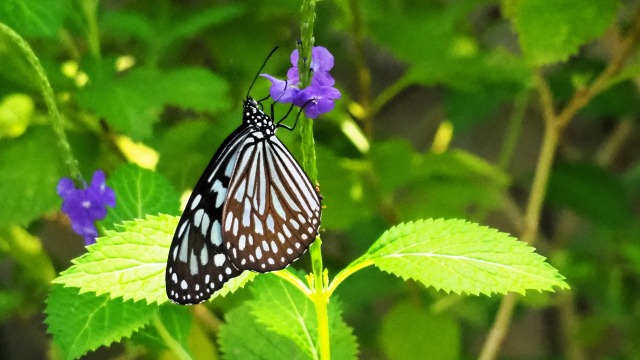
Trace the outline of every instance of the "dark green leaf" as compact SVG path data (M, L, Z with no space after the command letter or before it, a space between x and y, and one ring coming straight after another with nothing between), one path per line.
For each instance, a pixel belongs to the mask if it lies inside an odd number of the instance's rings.
M547 191L547 198L550 204L568 208L596 223L612 226L620 226L628 223L632 218L628 196L620 180L610 172L589 163L563 163L554 168L551 175Z
M373 145L370 152L370 156L373 167L376 183L384 193L391 193L411 181L416 172L416 166L419 166L419 157L408 142L399 140L378 142Z
M455 321L444 315L438 315L409 303L399 303L384 317L381 336L381 342L386 354L390 360L412 360L416 358L416 354L428 354L428 358L432 360L454 360L460 358L460 330L458 325Z
M359 175L357 165L345 158L338 157L329 150L317 145L318 173L320 188L320 192L323 196L322 227L336 229L345 229L356 221L372 216L373 208L369 204L371 193Z
M108 209L107 217L102 222L107 229L115 229L115 224L119 224L126 220L142 219L147 215L156 215L161 213L173 215L179 215L179 196L165 177L153 171L141 168L133 164L127 164L122 166L109 176L107 183L114 191L116 195L116 207Z
M61 285L54 285L48 298L46 311L47 317L45 321L48 325L48 332L52 334L55 343L59 345L63 352L65 359L77 358L102 346L107 346L130 336L150 322L154 314L158 311L158 307L142 302L124 301L120 299L109 299L109 295L97 296L93 293L86 293L80 294L78 288L66 288Z
M149 347L156 349L166 349L167 345L165 341L158 332L158 326L163 327L171 338L181 345L182 349L189 349L188 341L192 323L192 315L188 307L182 306L178 306L174 304L165 304L158 308L157 318L142 331L138 332L132 336L132 340L138 343L144 344Z
M81 105L95 112L97 116L104 117L112 126L136 139L151 137L153 124L159 120L159 116L165 105L172 105L188 109L203 111L216 112L222 110L228 103L226 83L220 78L205 69L191 68L186 68L163 72L154 69L136 68L121 76L116 76L110 73L108 64L98 65L99 70L90 73L92 82L78 93L78 100Z
M257 323L256 319L251 313L252 307L246 303L230 311L225 315L226 323L220 328L219 341L221 351L224 355L224 359L231 360L251 360L312 359L292 344L290 340L283 336L273 332L267 331L262 324ZM246 340L251 338L251 342Z
M538 66L566 60L569 56L576 53L581 46L601 35L610 25L618 10L619 0L594 0L590 1L574 0L528 0L514 3L513 14L513 19L523 53L532 65Z
M65 18L71 9L69 0L2 0L0 3L0 21L10 27L23 36L28 36L49 38L53 38L57 37Z
M502 204L502 198L509 182L507 175L496 167L477 156L458 150L454 150L439 154L429 152L423 156L422 163L418 170L418 174L404 190L396 196L395 200L400 218L404 221L426 218L467 218L490 209L496 208Z
M194 186L221 143L241 122L226 121L215 123L204 121L186 121L173 126L160 135L157 146L160 156L158 167L158 171L165 175L180 191Z
M58 145L52 130L49 126L33 126L22 136L13 140L4 139L0 140L0 172L3 178L0 194L3 204L0 208L0 228L11 224L26 225L46 212L51 211L59 207L61 203L56 191L56 187L59 180L65 173L63 164L58 151Z

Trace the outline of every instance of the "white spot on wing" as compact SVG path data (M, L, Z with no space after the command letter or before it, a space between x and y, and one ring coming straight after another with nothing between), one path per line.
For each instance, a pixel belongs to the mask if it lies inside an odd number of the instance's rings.
M246 237L245 235L241 235L239 239L238 245L238 249L241 251L244 250L246 243Z
M205 266L208 262L209 258L208 257L208 251L207 246L204 246L201 251L200 256L200 261L203 266Z
M193 210L197 207L199 203L202 198L201 194L197 194L192 203L191 204L190 209Z
M224 254L216 254L214 257L214 262L215 266L220 267L223 265L226 259L226 255Z
M199 274L198 273L199 269L198 266L198 262L195 254L193 250L192 250L189 263L190 274L193 275Z
M214 246L218 246L222 244L222 236L221 232L222 232L221 226L218 220L215 220L212 226L211 237L211 241Z

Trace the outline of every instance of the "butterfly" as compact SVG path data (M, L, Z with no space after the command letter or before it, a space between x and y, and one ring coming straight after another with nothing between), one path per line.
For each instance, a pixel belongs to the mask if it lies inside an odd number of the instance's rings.
M293 129L280 121L274 122L272 105L270 117L264 112L260 103L247 95L243 105L242 124L224 140L195 186L177 226L170 248L165 276L167 297L174 302L180 304L196 304L208 299L229 280L248 270L265 273L285 268L304 253L317 236L321 218L321 197L306 174L276 134L277 128Z

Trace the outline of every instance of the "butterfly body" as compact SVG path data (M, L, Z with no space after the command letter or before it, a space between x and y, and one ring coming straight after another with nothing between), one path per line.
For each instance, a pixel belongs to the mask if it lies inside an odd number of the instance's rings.
M277 129L284 126L274 122L250 96L243 103L243 121L241 126L229 135L217 151L196 185L179 222L170 247L166 273L167 294L170 300L180 304L196 304L207 299L230 279L239 275L246 270L265 272L283 269L305 252L317 235L321 212L320 197L307 176L284 145L275 134Z

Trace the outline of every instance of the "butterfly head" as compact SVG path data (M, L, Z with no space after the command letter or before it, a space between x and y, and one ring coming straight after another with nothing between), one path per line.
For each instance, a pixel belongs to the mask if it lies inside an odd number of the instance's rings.
M243 125L253 127L262 132L266 135L273 135L275 132L276 126L273 121L273 119L264 112L258 102L249 96L247 98L244 102L243 107Z

